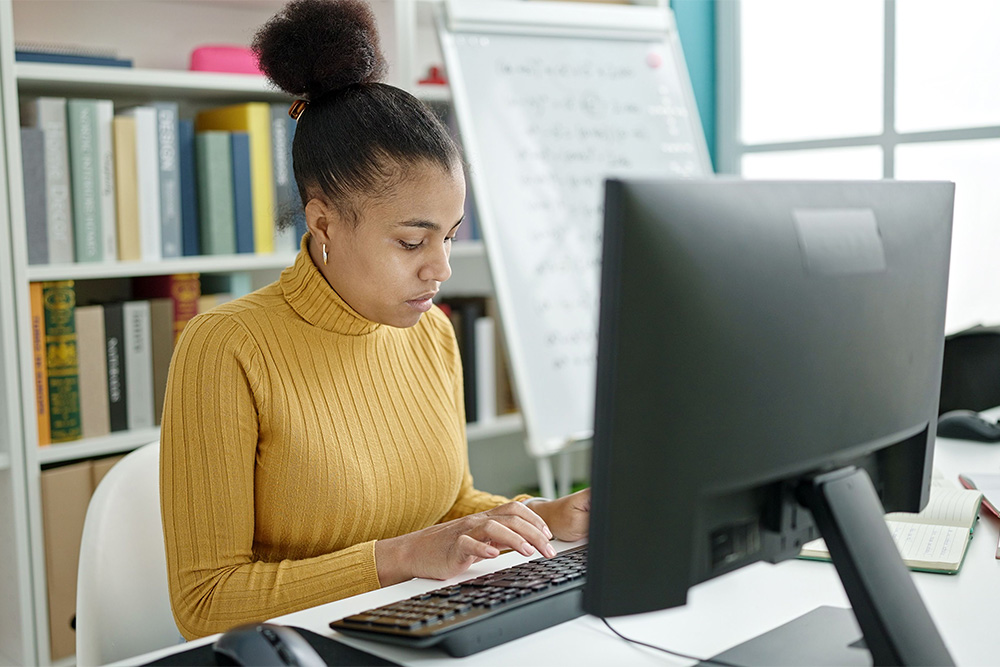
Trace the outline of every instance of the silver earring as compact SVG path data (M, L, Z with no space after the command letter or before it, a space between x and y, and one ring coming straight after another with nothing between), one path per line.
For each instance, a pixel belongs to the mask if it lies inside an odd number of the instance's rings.
M328 254L326 245L325 242L322 246L323 261L324 265L327 265L328 259Z

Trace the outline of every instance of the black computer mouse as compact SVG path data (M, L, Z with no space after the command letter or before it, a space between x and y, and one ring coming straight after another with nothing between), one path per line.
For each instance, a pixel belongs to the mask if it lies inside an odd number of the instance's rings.
M941 415L938 420L937 435L941 437L971 440L983 442L1000 442L1000 424L983 418L979 413L969 410L954 410Z
M218 663L223 664L248 665L264 667L299 666L304 667L320 667L326 664L317 651L295 629L285 626L267 623L255 623L236 627L222 634L213 646Z

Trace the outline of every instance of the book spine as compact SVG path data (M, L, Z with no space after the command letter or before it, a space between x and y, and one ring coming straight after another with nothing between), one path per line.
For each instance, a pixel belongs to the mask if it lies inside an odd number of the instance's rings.
M168 371L174 344L174 302L168 298L155 298L149 300L150 314L151 348L151 360L154 424L159 425L161 421Z
M80 393L81 423L82 437L87 438L101 436L110 432L105 345L104 314L102 305L90 305L77 308L75 313L79 364L79 385L87 390Z
M142 259L140 233L138 189L136 157L137 159L136 144L135 118L118 114L113 121L117 223L118 259L128 261L137 261Z
M43 97L36 101L37 107L38 125L44 132L45 139L46 191L46 215L48 230L49 262L54 263L69 263L74 261L75 248L74 244L70 181L69 156L67 136L66 99L61 97Z
M117 215L113 133L114 108L112 100L98 100L96 113L97 121L97 148L98 188L100 196L102 244L103 248L102 254L105 261L113 261L118 258L117 237Z
M233 175L233 191L236 249L236 253L254 253L254 245L252 179L250 165L250 151L249 134L242 132L232 132L230 136L231 140L231 156Z
M172 304L172 322L171 329L173 336L172 340L176 340L189 320L198 313L198 300L201 295L200 275L196 273L188 273L159 276L137 277L132 279L132 293L134 297L142 299L169 298Z
M47 224L46 218L45 157L45 140L43 130L37 128L21 127L20 132L27 244L29 264L46 264L49 260Z
M236 247L230 137L227 131L208 131L196 133L196 159L197 163L200 234L202 254L234 254Z
M43 284L43 304L47 369L49 386L50 422L51 442L62 442L78 439L81 435L81 423L76 332L75 327L75 295L74 280L48 281Z
M33 381L38 437L38 445L43 446L51 443L49 397L44 320L43 283L37 282L32 282L29 288L30 295L31 335L33 358Z
M279 251L294 251L298 249L294 225L287 224L293 214L292 199L293 178L291 168L291 147L286 121L294 122L288 114L288 105L284 103L272 103L270 107L271 117L271 131L274 189L275 249Z
M460 349L463 365L463 381L465 396L466 419L469 423L478 421L478 398L477 353L476 323L483 313L483 309L480 300L471 298L461 301L460 307L462 332L461 338L462 342Z
M495 327L493 319L487 316L481 316L476 319L475 324L476 403L477 422L486 422L495 420L497 416Z
M180 119L178 123L178 146L180 177L181 204L182 254L186 256L196 256L201 254L199 232L195 146L194 121L187 119Z
M140 242L142 259L148 261L159 261L162 257L160 223L160 194L156 110L149 105L130 110L135 119L137 188L138 193Z
M151 316L149 300L124 302L123 307L126 371L126 382L128 389L128 429L151 428L154 424L154 412L152 374Z
M105 339L109 417L109 424L111 432L128 430L128 415L127 411L128 389L126 373L123 308L122 302L106 303L104 308L105 324Z
M95 99L68 99L67 104L67 123L75 248L75 259L79 262L97 262L103 260L103 236L101 228L102 215L100 207L101 199L98 181L97 130L97 109Z
M182 252L181 204L178 129L178 104L174 102L155 102L153 106L156 112L157 126L157 136L160 200L161 251L163 257L180 257Z

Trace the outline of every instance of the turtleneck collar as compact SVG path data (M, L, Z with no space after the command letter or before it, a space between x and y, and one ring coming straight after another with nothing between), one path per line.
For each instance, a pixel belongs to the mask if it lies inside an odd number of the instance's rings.
M344 335L365 335L373 332L382 326L363 317L347 304L328 283L314 263L309 252L310 233L306 233L303 237L300 250L293 264L282 271L279 282L285 298L294 310L309 323L328 331Z

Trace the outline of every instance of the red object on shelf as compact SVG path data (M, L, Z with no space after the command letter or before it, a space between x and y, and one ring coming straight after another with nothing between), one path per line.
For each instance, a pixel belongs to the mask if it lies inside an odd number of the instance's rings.
M192 50L189 69L193 71L204 71L261 75L257 62L250 49L242 46L224 45L203 45Z
M419 84L447 85L447 79L442 75L439 67L435 66L431 66L426 77L418 81Z

